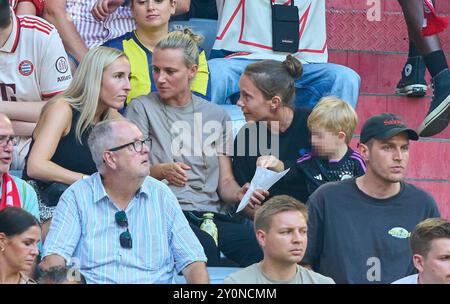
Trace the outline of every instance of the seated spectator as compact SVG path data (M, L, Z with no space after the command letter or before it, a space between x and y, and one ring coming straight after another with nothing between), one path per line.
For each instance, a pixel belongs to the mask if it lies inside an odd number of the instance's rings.
M321 186L308 199L309 211L308 236L309 244L303 262L311 266L315 271L334 279L336 283L388 283L414 273L411 251L408 242L409 234L420 221L432 217L439 217L439 211L433 198L426 192L403 181L409 158L409 141L418 139L417 133L404 125L400 117L389 113L385 113L369 118L365 123L361 132L359 150L367 166L365 174L359 177L336 182L331 182Z
M46 0L44 12L44 18L53 23L58 30L62 38L66 50L74 66L79 64L90 48L102 45L106 41L113 39L133 30L135 28L135 24L129 8L126 4L129 0ZM177 0L177 13L184 13L188 11L189 7L189 0ZM146 0L140 2L150 3L156 0Z
M289 195L301 201L306 201L308 195L304 179L299 179L295 173L295 162L302 154L310 150L310 136L307 126L307 118L310 111L302 108L295 108L291 106L295 94L294 81L302 75L302 64L292 56L287 56L286 61L267 60L256 62L247 66L241 77L239 84L241 92L240 98L237 104L241 109L248 123L240 130L234 141L233 172L237 181L241 185L251 181L257 166L279 171L290 168L290 172L269 189L272 195ZM249 208L254 213L254 205L251 201ZM253 217L251 213L247 216Z
M9 0L10 4L14 11L17 15L33 15L40 16L42 15L45 3L45 0Z
M71 73L63 46L57 31L52 25L37 17L31 16L23 16L17 17L10 8L8 0L0 0L0 66L2 66L0 76L0 112L6 114L12 121L15 134L21 137L18 145L15 149L11 169L16 170L22 170L25 165L25 157L29 149L30 139L42 108L45 104L44 101L67 88L71 79Z
M261 208L256 211L254 223L254 228L258 242L264 253L264 259L260 262L232 274L225 278L224 283L229 284L334 284L332 279L298 265L302 259L306 250L307 244L307 208L304 204L289 196L285 195L271 197Z
M436 12L430 0L398 0L401 6L408 29L409 37L414 41L419 54L423 57L422 68L424 74L424 64L432 77L433 98L428 110L427 114L419 128L419 132L420 136L426 137L435 135L443 131L448 126L450 119L450 71L445 54L442 48L438 33L446 28L446 22L436 16ZM411 61L420 65L421 58ZM401 89L407 84L400 83L398 87ZM409 85L414 85L414 83L409 83Z
M80 273L78 269L75 269L68 266L55 266L50 268L42 273L39 279L38 283L41 284L86 284L84 276Z
M337 181L360 176L364 174L365 170L365 164L360 154L354 151L348 146L351 140L358 121L357 114L351 106L339 98L333 97L323 97L314 108L308 118L308 127L311 133L311 142L314 151L305 155L298 159L297 163L298 169L306 179L309 195L313 193L320 185L332 181Z
M217 38L213 47L210 58L215 58L208 61L211 75L211 100L219 104L234 102L235 96L239 91L238 80L247 65L261 59L271 59L283 61L287 54L292 53L304 64L303 77L294 82L298 93L294 102L295 106L304 106L312 108L321 97L328 95L338 96L356 108L359 91L360 79L356 72L344 66L328 63L326 26L325 17L325 1L309 0L294 0L290 13L285 15L271 12L280 5L290 6L291 1L279 0L270 1L264 0L243 1L239 0L217 0L217 8L219 13ZM273 32L272 28L278 22L272 22L275 16L280 16L279 22L284 25ZM298 21L284 22L296 14L298 9ZM283 36L287 33L292 33L292 36ZM275 40L274 36L281 36Z
M103 45L123 50L130 60L131 68L131 90L128 96L127 105L134 98L148 93L157 89L152 76L152 63L153 51L157 43L168 34L169 17L175 13L176 1L174 0L151 1L131 0L131 10L136 22L136 30L127 33L107 42ZM208 67L205 52L201 49L199 57L199 65L197 74L191 85L192 91L209 100L209 78ZM151 18L147 17L150 13L153 17Z
M35 264L35 260L39 253L38 246L41 236L41 231L38 220L29 213L20 208L14 207L8 207L0 211L0 284L35 284L35 281L28 277L26 273L30 272Z
M413 263L419 274L414 274L393 282L392 284L450 284L450 222L446 219L432 218L420 222L410 236L410 243L413 255Z
M42 221L46 221L52 217L54 208L60 196L65 189L76 181L96 172L96 168L87 144L87 140L93 125L103 120L121 117L117 110L123 107L127 95L130 89L129 77L130 73L130 66L126 56L123 52L111 48L100 47L90 50L81 64L72 83L68 89L48 102L44 108L34 133L23 178L33 185L39 197ZM45 237L49 223L45 223L43 227L43 236Z
M175 197L166 185L148 176L149 168L148 153L149 155L148 140L134 124L124 120L101 122L95 126L90 135L88 142L92 156L99 172L71 186L62 196L55 213L50 230L44 245L44 259L40 266L45 271L52 266L65 265L71 257L77 258L80 264L80 271L85 276L87 283L171 283L176 273L182 271L188 283L208 283L208 277L205 266L206 258L199 242L190 228Z
M263 257L249 223L238 217L232 217L227 212L227 203L235 208L247 191L248 185L241 188L236 182L233 175L229 153L222 148L230 134L227 130L228 115L222 108L193 94L190 89L190 84L196 74L198 67L198 36L194 35L188 28L183 31L173 31L156 45L153 56L153 76L158 91L133 99L127 108L126 117L135 122L145 136L153 140L153 153L148 155L151 165L150 175L159 180L165 180L177 198L196 235L202 244L208 259L208 266L220 266L219 249L230 259L243 267L259 261ZM218 230L218 244L211 235L199 228L204 213L212 213L214 223ZM260 204L269 193L260 190L253 192L251 200Z
M14 133L11 122L5 114L0 113L0 190L0 210L12 206L22 208L31 214L39 220L40 219L38 201L36 194L33 188L23 180L9 174L9 167L11 163L14 146L17 144L18 138L14 136Z

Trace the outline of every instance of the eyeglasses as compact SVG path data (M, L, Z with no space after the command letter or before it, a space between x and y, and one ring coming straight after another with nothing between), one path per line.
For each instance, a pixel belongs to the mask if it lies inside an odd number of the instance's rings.
M124 248L131 249L132 247L132 240L131 235L128 229L128 220L125 211L122 210L115 213L115 219L117 224L121 227L125 227L126 231L120 234L119 239L121 247Z
M14 146L16 146L19 142L19 137L14 136L10 136L2 135L4 136L0 136L0 146L6 146L10 143Z
M148 143L149 145L150 150L152 146L152 141L150 137L147 138L143 140L139 140L132 142L116 147L107 150L112 152L120 150L131 145L132 145L135 151L135 152L139 153L142 152L144 145Z

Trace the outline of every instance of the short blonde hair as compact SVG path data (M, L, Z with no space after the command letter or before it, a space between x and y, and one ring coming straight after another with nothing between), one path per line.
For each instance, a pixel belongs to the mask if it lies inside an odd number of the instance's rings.
M181 49L183 52L185 63L187 68L191 68L194 64L199 65L199 45L202 41L203 37L194 33L190 28L183 28L185 29L176 30L171 32L157 43L154 49L161 49L159 50L170 49Z
M297 211L301 213L307 223L308 217L308 213L307 206L296 199L290 196L286 195L278 195L271 198L266 202L256 211L254 219L254 226L255 232L260 229L266 232L268 232L270 228L272 219L273 216L279 213L287 211Z
M313 109L307 120L307 124L310 131L312 132L314 128L321 127L330 132L337 134L342 131L346 136L346 143L349 145L358 122L358 118L354 109L346 102L334 96L322 97L317 105Z

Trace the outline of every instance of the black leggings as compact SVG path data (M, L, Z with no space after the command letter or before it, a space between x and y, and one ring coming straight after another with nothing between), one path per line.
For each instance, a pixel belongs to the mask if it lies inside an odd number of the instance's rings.
M219 241L218 239L219 246L217 247L213 239L210 235L199 228L201 221L195 218L202 218L202 212L190 212L194 217L185 212L186 217L190 224L193 231L196 235L203 247L208 260L207 266L222 266L220 260L220 251L228 258L242 267L246 267L262 260L263 254L261 249L256 239L252 224L250 220L235 219L223 214L215 214L214 221L218 229Z

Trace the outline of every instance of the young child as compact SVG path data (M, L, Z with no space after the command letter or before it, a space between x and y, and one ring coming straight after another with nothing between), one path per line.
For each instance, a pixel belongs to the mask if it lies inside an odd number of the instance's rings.
M307 124L311 134L311 141L313 152L305 154L297 160L297 168L304 176L307 186L310 195L321 185L327 182L341 180L356 177L364 174L365 170L365 165L363 160L359 153L352 150L348 145L351 140L358 121L357 115L354 110L349 104L338 98L330 96L322 98L312 111L308 118Z

